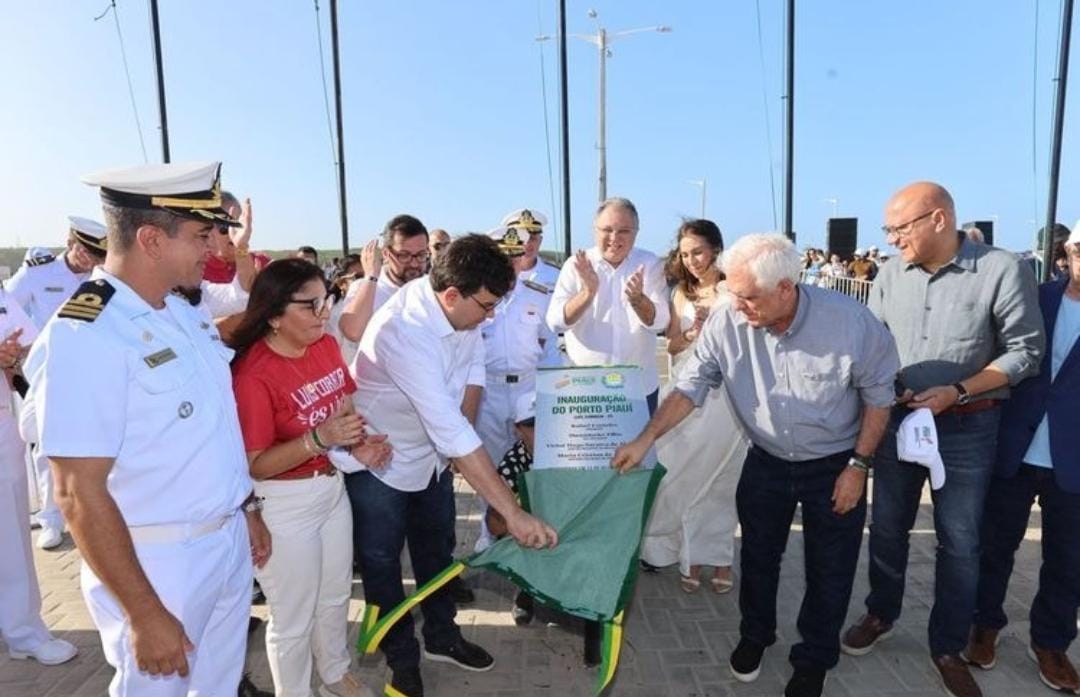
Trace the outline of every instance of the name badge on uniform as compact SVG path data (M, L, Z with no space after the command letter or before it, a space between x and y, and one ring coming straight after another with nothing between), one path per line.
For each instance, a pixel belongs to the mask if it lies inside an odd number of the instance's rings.
M62 287L51 287L47 286L43 289L47 292L64 292L65 289Z
M6 315L8 312L6 306L0 306L0 315Z
M177 358L177 356L171 348L167 348L158 352L144 357L143 360L150 368L155 368Z

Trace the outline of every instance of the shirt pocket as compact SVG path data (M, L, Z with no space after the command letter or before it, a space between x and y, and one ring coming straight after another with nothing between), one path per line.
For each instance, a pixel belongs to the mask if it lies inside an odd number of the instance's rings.
M849 363L830 361L816 361L802 366L796 371L797 381L795 392L807 405L816 408L830 408L843 397L844 393L848 390L851 382L851 368Z
M963 301L949 304L943 321L935 328L950 345L973 342L979 339L984 330L984 326L987 315L976 302L966 302Z

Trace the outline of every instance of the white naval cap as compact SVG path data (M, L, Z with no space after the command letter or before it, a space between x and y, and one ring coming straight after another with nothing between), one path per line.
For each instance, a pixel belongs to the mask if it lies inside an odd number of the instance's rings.
M45 259L51 260L54 255L48 248L40 247L31 247L26 250L24 257L24 263L28 263L34 261L34 260Z
M858 257L865 256L867 252L861 248L859 248L854 251L854 256Z
M499 226L488 232L487 236L497 242L500 250L509 257L522 256L525 252L524 242L516 227Z
M1080 244L1080 221L1079 219L1072 229L1069 236L1066 241L1066 245L1071 245Z
M532 209L522 208L505 215L500 224L507 227L523 230L529 233L542 233L543 226L547 225L548 221L547 217L543 214Z
M107 170L85 175L81 180L87 184L100 187L103 203L116 206L139 209L163 209L178 215L199 220L206 220L237 227L239 222L230 217L222 207L220 180L221 162L193 162L141 165L127 168Z
M91 252L105 255L107 248L107 230L105 226L95 220L74 216L68 216L70 235L78 241Z

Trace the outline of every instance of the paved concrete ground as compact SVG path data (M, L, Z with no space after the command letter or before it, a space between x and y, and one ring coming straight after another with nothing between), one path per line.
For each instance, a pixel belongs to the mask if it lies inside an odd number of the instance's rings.
M675 569L641 576L628 617L621 665L610 695L624 697L781 696L790 669L785 656L797 633L794 626L803 587L801 528L796 520L784 564L779 601L780 641L766 653L761 679L749 686L736 682L728 671L727 658L738 638L737 594L717 596L704 589L691 596L680 591ZM597 673L582 667L580 628L554 627L538 622L523 629L513 625L509 613L514 587L496 576L472 573L471 581L478 594L476 605L459 611L458 619L468 638L487 647L497 658L496 668L485 674L466 673L443 664L422 665L428 696L522 697L534 695L589 695ZM855 660L844 655L825 688L832 697L936 697L942 694L927 655L925 629L932 597L934 538L928 504L923 506L914 531L904 612L895 635L872 654ZM58 551L36 553L45 620L59 635L79 645L81 656L64 666L47 668L25 661L13 661L0 652L0 697L103 695L111 676L78 589L79 555L68 540ZM1037 582L1039 519L1036 511L1021 550L1006 609L1013 621L1002 637L999 664L992 672L976 674L987 697L1051 694L1040 682L1025 652L1028 631L1027 610ZM468 553L475 538L478 513L476 498L466 486L458 485L460 555ZM271 688L261 631L257 631L249 650L249 667L257 685ZM358 659L358 669L365 680L380 687L388 675L380 656ZM848 620L861 615L866 589L866 551L864 547ZM350 615L353 639L362 609L362 589L357 579Z

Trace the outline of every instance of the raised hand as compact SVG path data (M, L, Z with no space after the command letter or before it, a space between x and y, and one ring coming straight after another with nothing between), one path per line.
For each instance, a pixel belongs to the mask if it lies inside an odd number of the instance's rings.
M24 330L20 328L15 330L6 338L0 344L0 369L9 369L13 368L17 365L23 354L24 350L18 341Z
M586 255L585 251L580 250L575 253L574 267L583 285L591 297L595 296L599 285L599 277Z
M236 248L243 250L248 249L253 231L252 222L252 206L250 198L246 198L242 206L239 220L241 224L240 227L229 227L229 238Z
M644 280L645 270L644 265L639 265L627 280L625 290L625 294L628 300L633 304L638 302L644 298Z
M366 243L361 251L361 260L365 276L371 277L377 277L380 273L383 260L382 255L382 251L376 238Z

